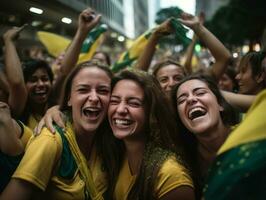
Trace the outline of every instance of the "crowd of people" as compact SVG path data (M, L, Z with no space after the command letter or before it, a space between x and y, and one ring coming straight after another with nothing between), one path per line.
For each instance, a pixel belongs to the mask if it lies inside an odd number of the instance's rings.
M101 15L88 8L79 14L77 31L70 45L57 61L59 68L55 70L44 60L34 59L21 60L16 50L15 41L23 27L10 29L3 36L5 48L4 55L4 63L1 67L0 78L0 199L20 200L25 199L86 199L145 200L158 199L162 200L227 199L264 199L266 192L266 143L266 115L262 109L266 102L266 55L265 51L249 52L242 57L237 66L232 62L231 53L204 25L200 18L186 13L180 14L179 22L193 30L195 35L185 54L187 61L183 64L173 57L158 57L153 60L157 44L161 38L173 33L169 19L154 29L144 50L137 60L134 66L115 74L110 69L111 62L108 53L97 51L90 60L77 64L79 53L88 33L100 22ZM215 59L211 67L192 69L191 60L196 39L202 41ZM242 153L232 159L232 153L239 148ZM254 153L257 159L246 160ZM234 172L238 174L235 183L233 180ZM254 188L254 179L260 185ZM230 187L225 183L228 179ZM157 62L151 66L152 61Z

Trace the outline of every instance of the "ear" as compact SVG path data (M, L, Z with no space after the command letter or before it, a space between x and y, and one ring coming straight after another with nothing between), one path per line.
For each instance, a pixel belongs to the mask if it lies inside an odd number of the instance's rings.
M68 100L67 104L70 108L72 105L70 101L71 100Z
M265 72L260 73L259 75L257 75L255 79L258 84L259 84L265 80Z
M220 104L219 106L219 110L220 112L224 111L224 109Z

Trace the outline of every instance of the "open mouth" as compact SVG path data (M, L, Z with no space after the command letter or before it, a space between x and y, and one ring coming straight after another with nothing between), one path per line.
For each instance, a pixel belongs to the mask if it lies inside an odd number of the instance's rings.
M189 112L188 118L191 120L193 120L200 117L204 116L207 112L206 110L200 107L194 107L196 108L192 108Z
M45 90L41 91L36 91L33 93L35 97L36 96L43 97L47 95L47 91L43 91Z
M134 122L132 120L122 119L115 119L113 120L115 125L121 126L125 127L123 126L129 126Z
M99 115L101 111L99 108L90 108L92 107L83 109L83 113L86 117L93 118L97 118Z

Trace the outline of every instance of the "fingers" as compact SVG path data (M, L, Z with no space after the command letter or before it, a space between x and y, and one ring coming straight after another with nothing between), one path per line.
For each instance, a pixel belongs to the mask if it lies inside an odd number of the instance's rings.
M34 129L34 134L33 132L34 136L38 136L40 133L42 129L45 125L44 119L42 118L38 124Z
M60 127L64 129L65 129L65 123L63 119L64 116L61 112L57 114L54 118L54 122Z
M45 125L48 129L49 130L53 133L55 133L55 130L53 126L53 118L52 117L47 114L49 113L47 113L44 118Z

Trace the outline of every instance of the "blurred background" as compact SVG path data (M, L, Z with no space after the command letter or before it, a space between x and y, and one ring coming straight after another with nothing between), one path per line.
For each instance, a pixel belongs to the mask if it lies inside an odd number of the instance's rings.
M47 53L45 49L39 41L36 35L36 31L45 31L55 33L67 38L71 39L76 31L78 14L88 6L102 14L102 23L108 24L108 30L105 34L104 42L100 46L101 50L109 53L115 61L119 54L131 44L133 40L147 30L156 26L156 22L163 21L157 13L163 13L166 17L171 14L170 7L177 7L189 13L197 15L203 11L205 18L205 24L231 51L233 56L237 57L251 50L259 51L264 46L265 40L263 40L265 34L266 16L266 0L162 0L44 0L0 0L0 34L2 35L5 30L13 26L20 26L26 23L30 25L22 33L17 45L29 54ZM165 41L164 48L168 48L176 52L182 51L186 48L182 43ZM200 43L195 47L195 52L200 53L203 49ZM191 32L186 34L191 38Z

